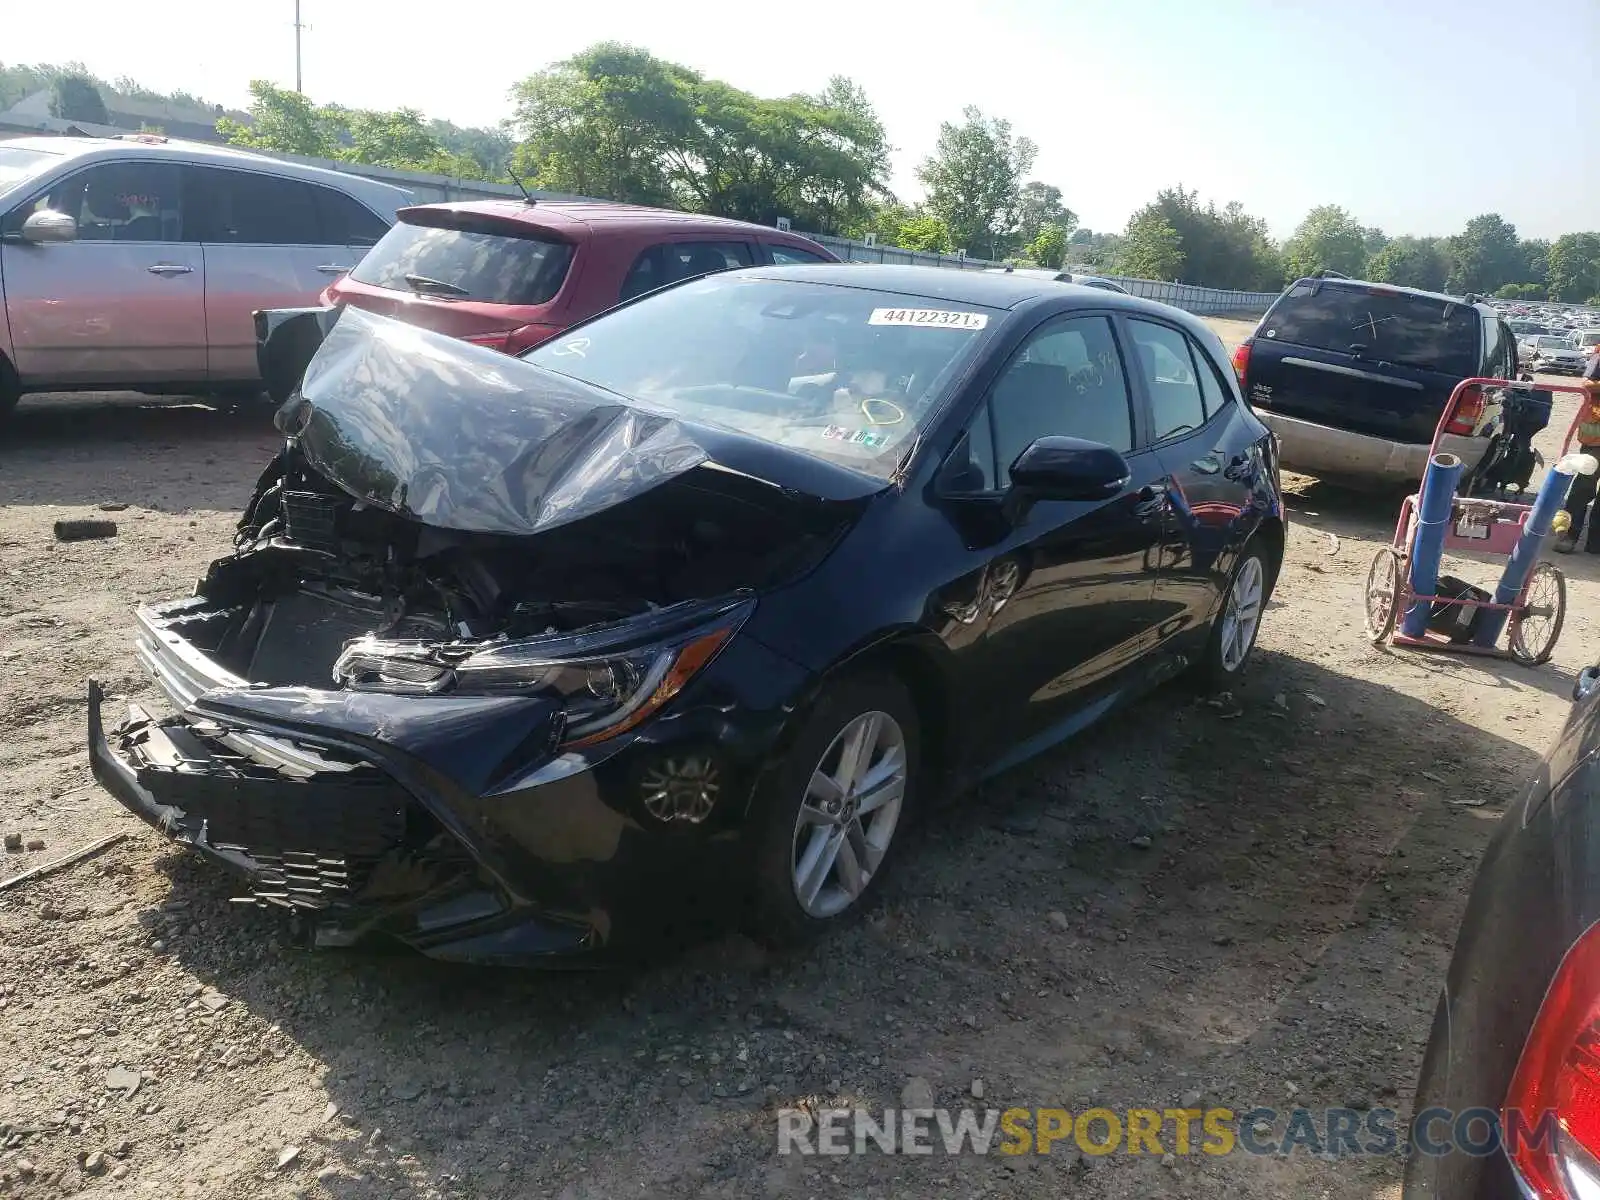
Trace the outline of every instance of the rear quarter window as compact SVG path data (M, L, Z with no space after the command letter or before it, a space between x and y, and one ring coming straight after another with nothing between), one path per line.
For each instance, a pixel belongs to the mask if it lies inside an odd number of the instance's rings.
M1421 367L1460 377L1478 373L1483 334L1479 314L1471 305L1384 290L1298 283L1280 298L1262 324L1262 335L1268 339L1356 355L1364 359Z
M572 257L572 247L566 243L513 232L420 225L403 222L395 224L359 262L349 277L370 286L449 298L521 305L543 304L555 296L565 279Z

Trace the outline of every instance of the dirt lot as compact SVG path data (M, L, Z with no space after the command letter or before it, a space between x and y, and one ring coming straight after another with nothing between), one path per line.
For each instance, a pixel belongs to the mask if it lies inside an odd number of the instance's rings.
M1374 651L1361 637L1360 594L1369 557L1391 527L1396 502L1296 480L1288 560L1238 707L1212 707L1175 688L960 803L931 814L874 916L804 957L776 958L733 936L648 970L602 975L470 971L403 957L289 950L267 918L229 906L229 882L170 848L90 782L83 747L84 678L95 673L113 693L149 696L128 644L130 606L183 591L227 542L236 511L275 441L264 412L85 397L25 401L0 453L0 827L47 849L0 856L4 876L115 831L129 836L96 859L0 894L0 1194L106 1193L166 1196L761 1197L1376 1197L1396 1194L1397 1159L1083 1157L1062 1143L1050 1157L777 1157L774 1108L806 1099L894 1107L911 1078L927 1080L940 1104L966 1104L979 1079L985 1106L1406 1106L1438 984L1475 863L1495 821L1559 726L1575 669L1594 655L1597 564L1570 561L1572 611L1555 661L1544 669ZM66 545L52 541L55 518L113 516L117 539Z

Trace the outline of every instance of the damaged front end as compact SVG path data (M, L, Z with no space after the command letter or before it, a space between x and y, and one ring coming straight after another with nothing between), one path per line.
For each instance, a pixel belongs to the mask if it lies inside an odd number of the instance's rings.
M117 728L104 728L102 689L91 681L88 734L95 777L142 819L248 880L244 902L292 910L317 944L336 945L383 933L438 957L495 962L594 950L612 943L618 908L659 908L664 890L717 878L765 753L781 727L798 671L739 634L761 589L810 569L856 510L848 497L815 497L713 465L690 431L501 356L409 328L361 327L345 318L333 329L284 414L289 441L264 472L238 525L235 552L213 563L191 597L137 610L135 654L176 711L161 717L135 705Z

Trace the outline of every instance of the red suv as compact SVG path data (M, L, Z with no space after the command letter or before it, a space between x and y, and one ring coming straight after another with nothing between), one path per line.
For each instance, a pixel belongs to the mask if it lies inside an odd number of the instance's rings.
M728 219L612 203L481 201L402 208L389 232L370 249L351 272L331 284L322 295L324 305L350 304L511 353L518 353L619 302L680 280L730 268L760 264L839 261L823 247L797 235Z

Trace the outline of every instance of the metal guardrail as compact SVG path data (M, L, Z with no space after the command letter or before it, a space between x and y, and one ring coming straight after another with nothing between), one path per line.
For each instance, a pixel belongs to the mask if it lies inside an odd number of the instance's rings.
M1197 314L1244 313L1262 314L1278 296L1278 292L1251 292L1203 287L1198 285L1133 278L1085 271L1077 273L1093 273L1117 283L1133 295L1169 304ZM805 233L806 237L825 247L846 261L858 262L932 266L950 269L981 270L1005 266L1003 262L878 245L827 235Z

